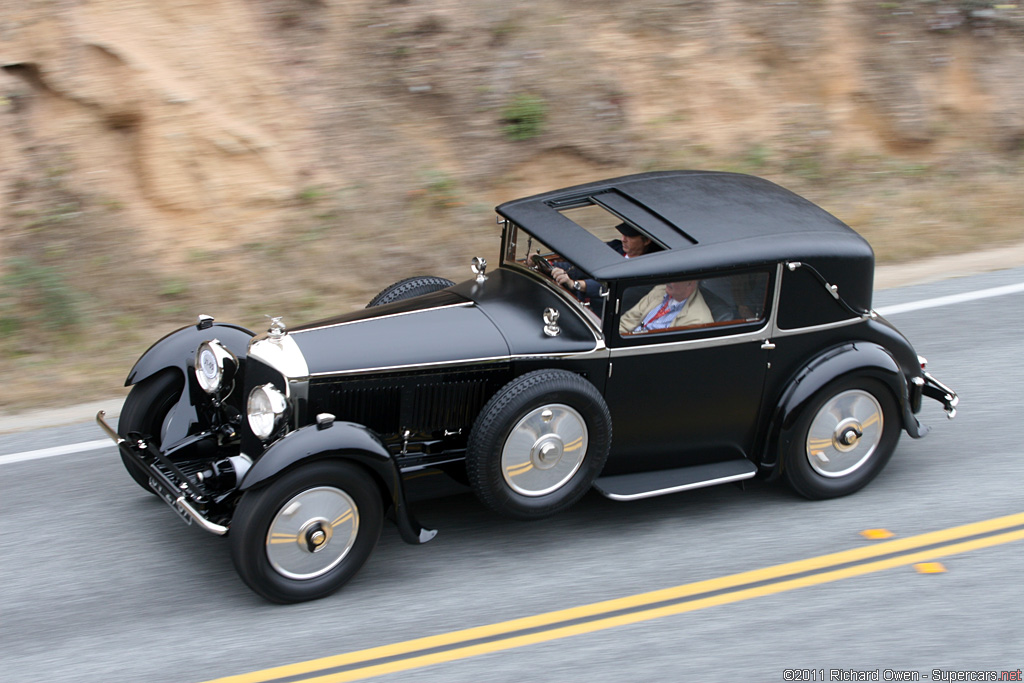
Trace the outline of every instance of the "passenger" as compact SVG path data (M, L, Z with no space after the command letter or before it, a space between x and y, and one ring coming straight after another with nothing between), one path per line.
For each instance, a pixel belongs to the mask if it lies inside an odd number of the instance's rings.
M679 327L708 324L715 320L699 289L699 280L689 280L669 283L656 286L633 307L621 316L619 329L620 334L627 335L654 331L672 327Z

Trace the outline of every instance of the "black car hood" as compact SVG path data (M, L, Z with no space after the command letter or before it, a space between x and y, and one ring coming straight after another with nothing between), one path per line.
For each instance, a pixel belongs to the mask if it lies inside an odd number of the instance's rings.
M302 353L310 376L398 369L470 362L502 361L517 356L557 355L592 351L598 346L596 336L569 303L552 290L525 274L499 268L483 282L469 280L448 289L406 300L358 311L291 329L288 334ZM560 311L558 336L545 335L543 317L546 307Z
M469 300L450 291L446 290L359 311L292 329L288 333L303 355L310 376L365 371L386 370L471 360L502 360L510 357L509 347L491 320Z

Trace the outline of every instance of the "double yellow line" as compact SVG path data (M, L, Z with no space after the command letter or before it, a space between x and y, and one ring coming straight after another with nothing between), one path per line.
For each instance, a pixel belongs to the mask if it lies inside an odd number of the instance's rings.
M620 626L835 581L1024 539L1024 512L998 518L723 577L469 629L219 679L207 683L269 683L285 678L304 683L340 683L379 676Z

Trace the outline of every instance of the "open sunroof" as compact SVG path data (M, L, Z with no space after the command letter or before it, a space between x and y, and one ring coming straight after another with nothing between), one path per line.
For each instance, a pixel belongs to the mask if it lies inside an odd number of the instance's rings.
M682 246L686 244L696 244L696 240L635 201L615 190L610 190L587 196L564 200L551 204L559 213L605 242L621 237L615 226L625 221L647 236L662 249ZM680 245L680 236L685 242Z

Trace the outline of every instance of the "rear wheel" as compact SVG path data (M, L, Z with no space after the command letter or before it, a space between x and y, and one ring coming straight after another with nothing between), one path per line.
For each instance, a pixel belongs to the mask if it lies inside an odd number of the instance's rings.
M787 480L794 490L807 498L821 499L848 495L865 486L883 469L892 455L900 436L900 425L896 402L889 388L874 378L850 377L832 382L817 393L795 424L793 437L784 454L784 471Z
M377 543L382 528L383 508L380 493L371 477L355 464L333 461L320 461L292 470L266 487L248 491L242 496L232 521L230 534L232 558L240 577L255 592L274 603L293 603L321 598L333 593L353 577L366 561Z
M366 308L373 307L445 289L454 285L453 281L443 278L431 276L414 276L392 284L380 292L367 304Z
M142 380L133 386L124 403L118 422L118 435L127 440L132 433L146 437L150 443L158 448L161 444L163 423L171 409L178 401L184 385L184 379L178 370L168 368ZM149 492L156 495L149 485L149 476L145 469L121 453L122 461L132 479Z

